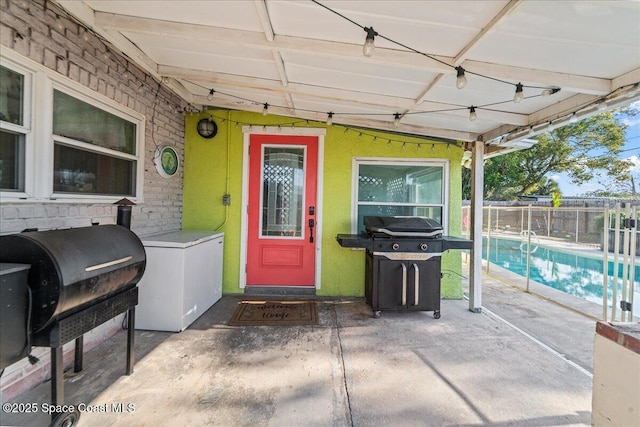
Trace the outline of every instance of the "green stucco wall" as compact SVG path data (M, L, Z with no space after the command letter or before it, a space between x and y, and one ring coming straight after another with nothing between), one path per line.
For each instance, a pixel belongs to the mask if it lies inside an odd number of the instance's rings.
M352 157L380 157L385 158L450 159L449 204L449 228L445 233L454 236L461 236L461 162L463 150L458 146L431 142L421 139L366 130L361 137L358 129L335 125L327 129L324 148L324 164L323 205L321 209L322 233L322 282L317 294L336 296L364 296L364 252L340 247L335 238L338 233L350 233ZM225 232L223 293L243 293L239 286L242 183L242 160L243 140L242 125L276 126L280 124L290 124L295 119L238 111L210 110L205 113L185 117L184 203L183 228L217 230ZM459 251L448 251L442 257L442 298L462 298L461 274L461 257ZM220 130L213 139L204 139L197 134L196 126L199 119L213 115ZM227 191L231 198L231 206L224 207L221 198ZM311 123L315 127L325 127L322 123ZM394 141L390 147L387 143L389 137ZM396 140L406 142L406 149ZM417 143L422 143L421 149L417 149ZM297 126L307 126L303 122ZM378 136L374 143L373 136Z

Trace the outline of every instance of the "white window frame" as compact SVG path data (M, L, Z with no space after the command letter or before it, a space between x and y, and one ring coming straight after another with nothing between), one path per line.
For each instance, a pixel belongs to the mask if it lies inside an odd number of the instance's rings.
M359 174L360 165L395 166L441 167L443 176L442 185L442 204L420 204L418 205L438 206L442 206L442 225L446 235L448 228L449 195L450 175L450 161L447 159L427 159L421 160L401 158L384 158L354 157L352 160L352 191L351 198L352 202L351 211L351 233L354 234L358 232L358 207L360 204L358 200ZM401 203L404 206L411 203ZM393 205L393 203L387 203L386 204Z
M145 158L145 116L118 103L82 85L56 73L14 52L3 49L0 53L0 59L5 67L21 73L25 72L25 86L30 86L25 89L25 125L28 117L30 125L25 143L25 192L0 192L0 200L4 202L12 201L82 203L113 203L125 196L119 195L54 193L53 188L54 143L57 141L76 148L88 148L93 152L104 154L136 162L134 195L125 195L135 203L143 203L143 197ZM65 93L79 100L87 103L135 124L136 128L135 154L131 155L74 140L53 135L53 99L54 89Z
M3 201L6 198L13 198L24 199L32 196L34 192L34 176L28 171L33 170L34 164L34 139L32 111L31 107L34 103L33 77L36 71L33 69L10 60L6 60L2 55L2 66L12 71L23 75L23 124L18 125L2 121L0 121L0 129L11 132L20 134L24 136L24 165L22 165L24 176L24 187L23 191L0 191L0 197Z

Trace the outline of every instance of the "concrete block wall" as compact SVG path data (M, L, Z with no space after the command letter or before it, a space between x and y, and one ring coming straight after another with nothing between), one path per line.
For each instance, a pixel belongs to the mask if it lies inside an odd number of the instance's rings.
M0 0L0 49L13 51L146 116L145 145L144 202L132 208L132 230L141 236L182 229L182 197L183 179L182 172L170 179L163 178L156 171L153 158L157 146L168 144L176 148L181 162L184 158L184 118L179 109L186 103L148 74L132 64L114 48L108 45L91 33L85 34L85 30L53 3L42 0ZM93 223L112 224L116 221L117 207L111 204L99 204L65 203L53 201L1 201L0 206L0 234L18 232L26 228L50 229L87 226ZM41 361L32 367L25 359L7 368L0 379L0 400L7 401L50 377L49 349L37 348L34 353ZM85 336L85 352L119 332L122 318L118 317L102 325ZM72 344L65 346L65 361L71 363L73 348Z

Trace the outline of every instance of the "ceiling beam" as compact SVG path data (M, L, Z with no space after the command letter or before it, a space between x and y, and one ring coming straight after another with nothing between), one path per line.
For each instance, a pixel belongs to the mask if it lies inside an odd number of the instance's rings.
M258 16L264 31L265 35L267 41L273 41L275 36L266 5L265 0L254 0Z
M508 4L499 12L491 20L455 57L453 64L457 66L461 64L466 59L470 52L486 35L490 34L501 21L513 12L522 4L523 0L510 0Z
M98 27L127 32L186 38L191 39L216 40L216 43L260 49L318 55L333 57L348 58L353 61L369 64L395 64L399 66L441 73L455 73L453 68L456 58L441 56L433 56L445 64L430 60L424 56L411 52L378 47L373 57L364 57L361 53L361 45L351 44L278 35L274 35L273 41L268 41L262 33L191 24L180 23L101 12L95 12L95 22ZM603 95L608 92L611 85L611 80L584 76L466 60L462 65L468 71L516 82L520 81L543 86L556 86L569 91Z
M607 79L599 78L549 71L495 64L470 60L463 62L463 67L468 71L501 79L514 82L521 82L525 84L532 85L559 87L564 91L597 95L603 95L609 93L611 89L611 80ZM467 75L467 79L478 78L483 78L479 76Z
M401 129L403 133L415 135L417 137L427 137L448 139L454 141L474 141L478 134L467 132L447 129L419 126L408 124L402 124ZM383 131L387 131L393 134L397 134L399 130L393 126L393 122L367 118L360 118L352 116L342 116L337 122L335 118L334 123L347 127L351 126L364 128L368 128ZM285 108L279 108L270 106L270 112L273 107L273 113L284 117L321 122L325 122L327 118L326 114L306 111L292 111ZM196 96L194 102L197 104L201 103L212 108L220 108L238 110L238 104L231 100L216 99L213 103L209 101L203 96ZM241 109L244 111L251 111L257 113L262 111L262 105L243 105ZM390 138L394 140L399 138L391 135Z
M162 75L180 79L202 81L215 87L214 89L224 91L221 87L229 89L238 88L290 94L299 97L316 98L360 106L367 105L382 108L386 110L418 112L451 115L458 117L468 117L468 112L465 107L433 102L424 103L416 107L411 99L357 92L341 89L335 89L295 83L290 83L285 87L276 81L249 77L237 76L199 70L195 70L165 66L159 66L158 70ZM502 122L517 125L524 125L528 124L526 115L520 114L480 109L484 120ZM441 112L437 110L447 110L458 107L460 111L452 111Z

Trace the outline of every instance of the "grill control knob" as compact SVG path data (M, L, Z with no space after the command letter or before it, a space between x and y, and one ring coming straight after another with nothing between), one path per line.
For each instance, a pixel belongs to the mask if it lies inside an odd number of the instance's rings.
M392 248L394 251L399 249L400 245L397 243L393 243L392 246Z
M428 249L428 245L426 243L422 243L421 245L420 243L420 250L425 251Z

